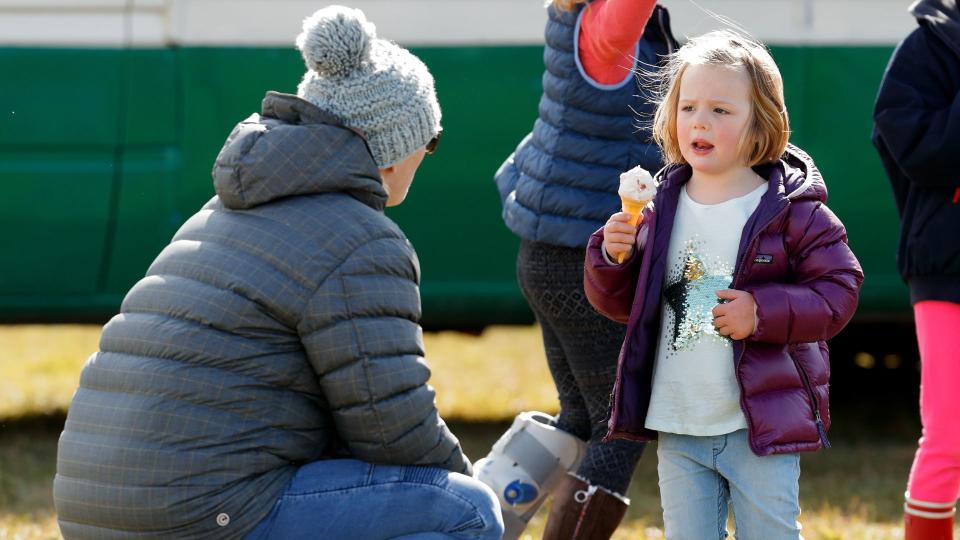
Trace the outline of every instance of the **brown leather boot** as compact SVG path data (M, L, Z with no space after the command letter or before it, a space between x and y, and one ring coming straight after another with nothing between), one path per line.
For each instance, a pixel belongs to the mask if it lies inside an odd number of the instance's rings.
M602 488L595 488L583 508L573 537L577 540L609 540L624 517L628 506L628 500Z
M569 540L573 538L584 504L589 499L589 487L587 483L573 475L567 473L553 493L553 500L544 531L543 540Z
M627 500L605 489L590 485L573 475L568 475L557 489L545 529L543 540L608 540L617 528L625 515L628 505Z

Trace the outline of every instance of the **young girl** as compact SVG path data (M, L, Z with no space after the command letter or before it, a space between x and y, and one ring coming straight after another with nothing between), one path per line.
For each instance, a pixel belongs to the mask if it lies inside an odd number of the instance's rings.
M619 364L607 437L643 441L658 437L658 470L667 539L724 538L728 505L732 502L738 539L797 539L799 452L827 447L829 359L824 341L839 332L854 313L863 275L847 243L843 225L825 205L826 187L810 157L788 143L789 128L779 71L764 46L729 32L717 31L692 39L671 57L653 127L668 164L660 173L658 194L644 212L639 232L628 223L629 214L617 212L589 241L584 286L591 303L605 316L628 324ZM624 264L611 263L624 254Z
M605 539L613 533L627 510L626 489L645 444L623 440L604 442L605 417L614 380L619 347L626 328L599 315L588 304L583 289L583 264L586 244L591 235L621 203L617 193L619 173L639 165L655 171L663 164L649 127L637 129L636 112L651 118L650 90L635 73L654 65L676 47L666 10L651 0L556 0L549 5L545 36L544 92L533 129L495 175L503 204L503 217L507 227L521 238L517 264L518 282L541 327L547 362L561 403L556 426L588 442L587 454L577 470L556 488L544 539L572 538L576 534Z

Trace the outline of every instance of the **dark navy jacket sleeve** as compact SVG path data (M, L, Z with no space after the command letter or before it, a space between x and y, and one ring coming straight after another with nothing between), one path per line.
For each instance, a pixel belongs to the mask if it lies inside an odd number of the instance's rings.
M956 86L949 81L957 76L957 60L954 52L940 42L926 29L920 28L905 39L896 50L890 62L877 98L875 113L875 141L883 145L901 170L913 182L925 188L960 186L959 164L957 158L960 153L960 100Z

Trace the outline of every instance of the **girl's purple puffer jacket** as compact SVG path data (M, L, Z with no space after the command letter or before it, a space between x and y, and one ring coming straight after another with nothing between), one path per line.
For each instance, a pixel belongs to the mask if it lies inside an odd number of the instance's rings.
M750 292L756 300L759 323L753 336L733 343L735 370L741 390L741 405L747 419L750 446L757 455L817 450L828 443L825 435L829 425L829 360L826 340L837 334L853 316L863 278L861 267L847 244L844 226L825 204L827 189L810 156L790 144L780 162L753 168L769 182L769 189L743 229L731 288ZM584 285L591 304L603 315L628 325L627 336L621 350L607 437L649 441L657 435L644 427L651 394L653 368L660 323L661 299L667 252L681 187L693 173L688 165L670 166L659 173L660 187L652 208L647 207L639 236L648 240L624 265L609 265L602 255L602 229L593 234L587 248Z

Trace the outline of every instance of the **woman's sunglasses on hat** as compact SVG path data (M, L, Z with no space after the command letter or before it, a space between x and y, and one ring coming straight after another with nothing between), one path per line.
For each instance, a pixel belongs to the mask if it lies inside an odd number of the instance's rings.
M425 146L425 151L427 155L431 155L435 152L438 145L442 132L442 131L436 134Z

